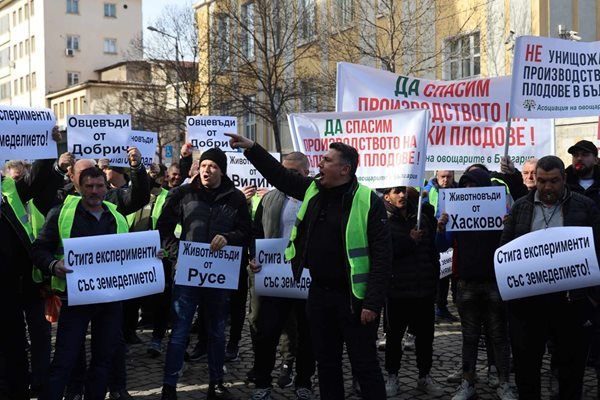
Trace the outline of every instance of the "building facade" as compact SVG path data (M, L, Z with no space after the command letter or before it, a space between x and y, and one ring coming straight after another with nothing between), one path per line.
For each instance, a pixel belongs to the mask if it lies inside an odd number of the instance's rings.
M0 0L0 104L41 107L47 107L46 95L97 77L96 70L129 58L141 58L130 44L140 35L142 27L142 0ZM78 109L86 103L80 103Z

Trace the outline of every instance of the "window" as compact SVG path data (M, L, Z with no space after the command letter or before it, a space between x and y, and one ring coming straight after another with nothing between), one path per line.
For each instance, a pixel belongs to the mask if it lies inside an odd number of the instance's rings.
M57 104L53 104L53 112L55 116L58 116L58 106Z
M448 52L448 59L445 71L447 76L450 80L463 79L471 77L475 77L480 75L480 36L479 31L471 34L465 35L450 39L446 41L446 48Z
M306 81L300 81L300 100L301 104L300 104L302 112L317 112L317 95L315 87Z
M11 86L10 82L7 82L0 85L0 99L5 99L10 98L10 92Z
M10 67L10 47L6 47L5 49L1 50L0 51L0 68Z
M21 23L23 22L23 10L24 9L20 8L18 10L18 22Z
M17 45L15 44L13 47L13 60L16 60L18 57L17 49Z
M344 26L349 24L353 21L354 15L354 11L353 0L336 0L336 15L337 21L339 25Z
M30 52L30 44L29 39L26 39L25 42L25 54L29 54Z
M387 15L391 13L391 9L393 6L393 0L379 0L378 3L377 13L379 16L383 15Z
M229 20L227 15L222 13L217 15L217 52L218 62L221 66L229 64L230 57L229 46Z
M31 36L30 40L31 52L32 53L36 52L35 51L35 36Z
M73 114L75 115L79 114L78 107L78 103L77 99L73 99Z
M66 114L69 115L71 114L71 100L67 100L66 103Z
M27 19L29 18L29 6L30 5L26 4L24 6L24 18Z
M104 53L112 54L116 54L117 52L117 39L112 39L108 38L110 39L104 39Z
M247 110L244 116L244 136L254 141L256 140L256 114L252 111L253 105L256 100L256 96L251 96L246 98L246 104Z
M30 74L26 75L25 79L26 85L26 91L30 91L31 89L30 75L28 75Z
M19 58L23 57L23 42L21 42L18 44L19 50Z
M112 3L104 3L104 15L105 17L109 17L116 18L116 4Z
M66 0L66 12L70 14L79 14L79 0Z
M316 33L316 20L315 22L316 9L315 0L300 0L300 19L301 17L300 26L300 32L302 40L308 40L312 38Z
M22 93L24 92L24 78L22 77L20 78L19 79L19 92Z
M13 27L16 26L17 22L17 18L16 11L13 11Z
M30 16L34 16L35 14L34 0L31 0L30 3Z
M79 49L79 36L75 35L67 35L67 39L66 48L69 49L76 51L80 50Z
M9 14L7 14L0 18L0 34L4 34L9 32L10 28L10 19Z
M80 73L78 72L67 72L67 84L68 86L72 86L78 84L80 81Z
M36 72L32 72L31 77L31 86L32 90L37 88L37 76Z
M85 102L86 104L85 96L81 96L80 99L80 112L82 113L86 113L84 112L85 108Z
M15 96L18 95L18 79L15 79L13 83L14 87L14 94Z
M62 118L65 116L64 109L64 102L60 102L59 105L59 116L57 117Z
M254 58L254 3L247 3L241 6L242 30L242 43L243 55L248 59Z

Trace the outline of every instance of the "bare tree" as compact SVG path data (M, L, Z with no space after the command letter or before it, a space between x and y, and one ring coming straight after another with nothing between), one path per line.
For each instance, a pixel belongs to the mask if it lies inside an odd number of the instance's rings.
M316 111L319 107L316 100L327 86L331 87L331 82L323 72L318 55L320 46L314 24L316 12L316 2L308 2L310 7L303 7L297 1L285 0L258 0L240 5L237 0L224 0L217 3L215 12L211 15L209 58L214 67L210 74L215 78L212 82L211 107L212 112L243 114L252 113L270 125L274 137L276 150L280 152L282 147L280 123L286 112L294 108L297 102L301 102L303 111Z

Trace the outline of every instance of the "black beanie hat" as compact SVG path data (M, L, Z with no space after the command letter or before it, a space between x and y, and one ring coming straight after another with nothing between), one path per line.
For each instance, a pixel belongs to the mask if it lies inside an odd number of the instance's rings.
M227 159L225 153L219 148L215 147L207 150L202 153L200 159L200 163L205 160L210 160L216 163L219 167L224 175L226 174L227 170Z

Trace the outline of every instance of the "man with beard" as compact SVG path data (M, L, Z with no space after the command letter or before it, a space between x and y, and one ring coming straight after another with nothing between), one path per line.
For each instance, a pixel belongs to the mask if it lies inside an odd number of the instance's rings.
M600 167L597 166L598 160L598 150L595 144L586 140L581 140L568 149L568 153L572 155L572 165L566 169L566 176L567 184L572 191L582 194L591 199L600 207Z

